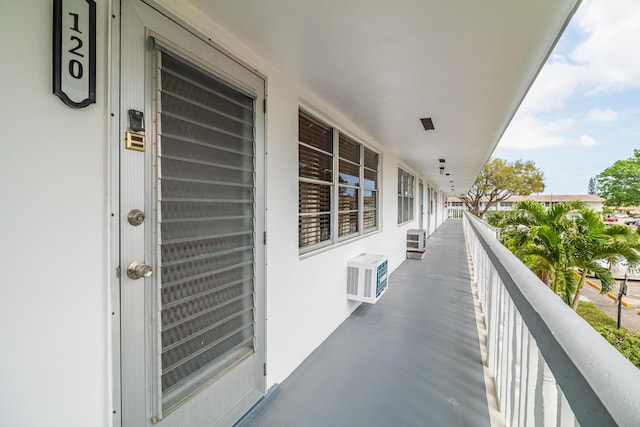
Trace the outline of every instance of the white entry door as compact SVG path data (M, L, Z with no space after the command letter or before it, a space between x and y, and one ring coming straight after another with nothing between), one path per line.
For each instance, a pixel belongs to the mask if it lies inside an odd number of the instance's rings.
M264 394L264 218L264 80L159 12L136 0L125 0L121 2L120 113L120 192L121 196L120 251L121 279L120 287L121 417L123 427L231 425Z

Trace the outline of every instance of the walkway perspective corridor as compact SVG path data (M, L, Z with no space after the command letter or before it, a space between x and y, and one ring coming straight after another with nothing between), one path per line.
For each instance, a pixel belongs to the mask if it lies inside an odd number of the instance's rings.
M316 426L490 426L490 421L467 257L461 221L449 219L427 241L427 254L423 260L406 260L390 277L388 292L375 305L363 304L317 349L313 352L293 374L268 394L238 425L255 427Z

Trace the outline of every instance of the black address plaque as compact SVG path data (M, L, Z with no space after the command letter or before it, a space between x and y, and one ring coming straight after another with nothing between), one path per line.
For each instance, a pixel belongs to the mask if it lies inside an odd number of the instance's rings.
M96 4L94 0L53 0L53 92L67 105L74 108L82 108L96 102Z

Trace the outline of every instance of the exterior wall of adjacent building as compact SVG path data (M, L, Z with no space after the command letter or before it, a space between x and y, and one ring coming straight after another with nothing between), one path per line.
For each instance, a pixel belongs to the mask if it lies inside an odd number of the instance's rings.
M538 201L546 207L559 203L575 201L582 201L591 209L597 212L603 212L603 207L604 199L593 195L566 195L562 196L544 195L534 195L532 196L513 196L491 206L490 210L507 211L512 210L517 202L525 200L529 200ZM449 197L447 202L448 209L450 213L449 216L454 215L450 211L463 210L468 210L463 202L456 197ZM486 202L482 201L480 203L481 208L486 207Z
M111 122L119 114L110 103L119 88L112 86L110 61L118 56L117 45L111 43L112 20L109 2L97 2L97 103L82 109L70 109L52 94L51 2L31 1L13 2L0 13L0 32L5 59L2 76L0 166L2 205L0 212L0 241L3 293L0 303L2 353L0 367L0 425L19 426L39 424L67 426L112 426L112 400L118 385L118 314L112 310L119 284L113 267L118 251L118 174L117 153L120 136L110 134ZM267 387L283 381L359 304L345 299L346 261L364 252L389 255L390 270L396 269L405 258L405 238L407 229L417 228L419 203L416 195L414 221L397 225L397 170L403 163L383 148L395 141L377 141L316 94L299 85L212 21L187 11L174 11L182 18L267 77L267 187L266 323L268 376ZM363 237L301 256L298 249L298 110L303 105L381 153L380 230ZM425 198L424 226L432 232L445 220L444 193L433 187L434 200L426 193L431 184L424 180Z

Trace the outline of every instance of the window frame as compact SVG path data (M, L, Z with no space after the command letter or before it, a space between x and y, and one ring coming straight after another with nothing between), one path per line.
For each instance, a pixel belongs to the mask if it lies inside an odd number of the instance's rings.
M298 200L299 207L298 214L298 250L300 255L304 255L348 241L359 239L380 230L380 193L382 161L382 154L378 151L354 138L337 127L330 124L304 109L298 109L298 125L303 117L324 127L332 133L332 172L331 181L318 181L301 175L301 147L310 148L309 144L301 140L300 127L298 131L298 181L299 185ZM330 185L329 238L317 242L302 246L303 226L302 217L312 217L313 214L300 211L303 204L301 189L303 183ZM341 181L342 170L350 168L358 167L357 185L346 180ZM351 144L357 146L358 157L357 162L340 151L341 143ZM345 203L349 201L343 197L341 206L341 189L357 193L355 210L350 202L348 208ZM377 161L376 170L365 165L365 157L369 154L374 156ZM374 218L375 226L366 228L365 212L374 212ZM370 193L375 195L375 204L374 208L365 205L366 195ZM366 185L370 180L365 180L365 172L370 176L372 170L375 174L375 180L372 187ZM352 215L357 214L357 223L353 223L353 217L347 217L348 223L341 221L341 215ZM349 231L341 235L344 226ZM353 179L356 175L347 175ZM352 150L352 155L357 150ZM340 169L345 164L345 169Z
M397 225L401 226L415 220L416 176L407 170L399 166L398 167L397 196Z

